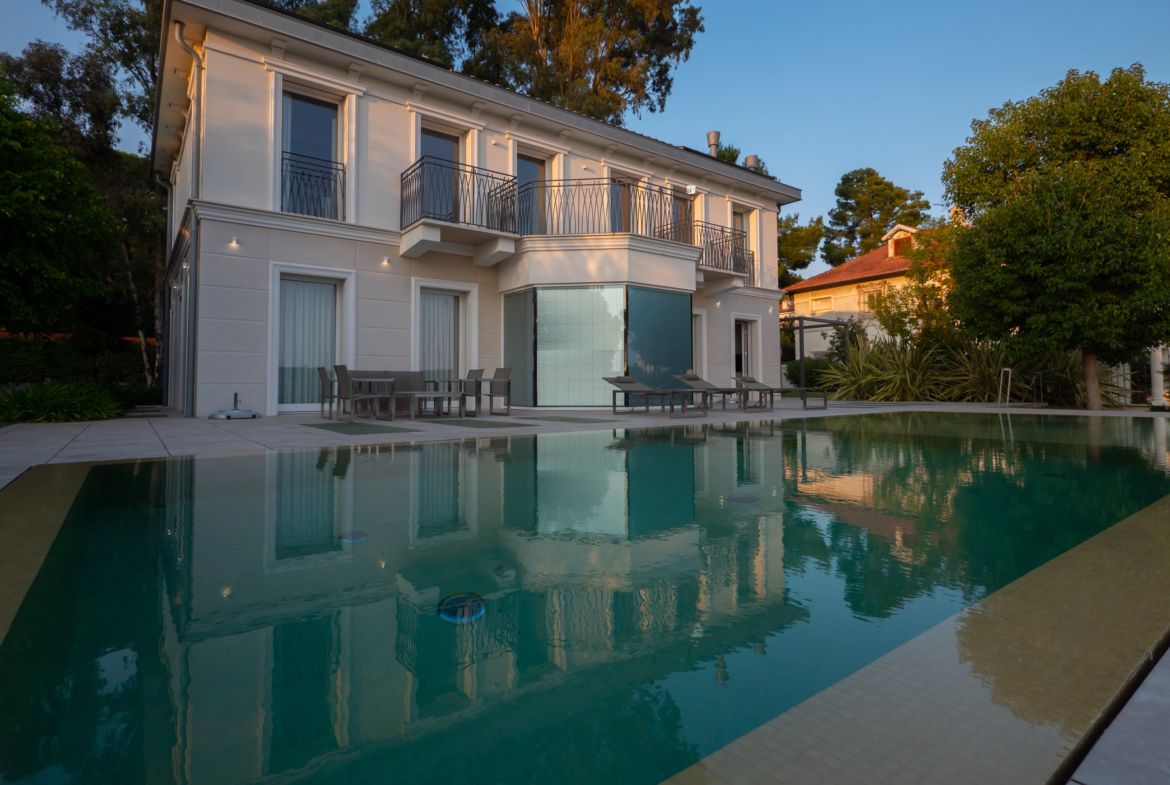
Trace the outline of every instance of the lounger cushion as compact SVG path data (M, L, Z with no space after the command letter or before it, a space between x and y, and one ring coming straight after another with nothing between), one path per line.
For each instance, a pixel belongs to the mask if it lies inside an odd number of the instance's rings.
M623 384L638 383L636 382L640 381L632 377L626 376L622 376L620 377L616 377L615 381L618 383Z
M693 374L685 374L680 376L679 378L684 381L697 381L701 380L701 376L691 373Z

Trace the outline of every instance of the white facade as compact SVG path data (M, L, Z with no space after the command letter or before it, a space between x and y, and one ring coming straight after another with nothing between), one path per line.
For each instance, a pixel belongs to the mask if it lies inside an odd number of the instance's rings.
M172 190L166 358L168 403L198 417L232 406L234 394L262 415L316 407L288 393L281 346L292 341L292 306L286 281L333 286L309 292L330 338L330 360L357 370L425 370L436 330L423 302L448 302L453 335L446 367L460 374L474 368L494 369L505 364L503 303L505 295L545 287L616 285L647 288L691 296L691 368L717 384L730 384L737 367L735 334L740 331L739 369L778 385L780 372L775 222L778 205L799 200L799 191L775 179L526 98L412 56L247 0L167 3L153 162ZM403 176L437 139L452 139L453 172L484 192L459 191L448 221L426 214L402 227L402 214L430 204ZM300 138L293 111L328 114L331 157L291 153ZM527 193L543 200L537 208L519 198L502 212L481 202L515 187L521 167L536 162L542 175ZM713 251L730 236L738 249L735 262L712 266ZM301 337L323 335L321 326L299 328ZM716 241L702 240L698 227L712 227ZM310 160L307 180L291 168ZM685 228L672 230L666 206ZM309 197L294 187L309 182Z

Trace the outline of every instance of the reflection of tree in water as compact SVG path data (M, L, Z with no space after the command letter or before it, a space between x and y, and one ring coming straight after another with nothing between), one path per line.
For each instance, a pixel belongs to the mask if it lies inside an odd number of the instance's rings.
M835 516L828 528L828 546L846 583L846 598L853 612L866 617L886 617L912 599L942 588L955 589L969 603L1007 584L1170 492L1170 481L1133 446L1101 446L1100 460L1086 461L1086 443L1061 422L1048 442L1042 432L1028 434L1018 425L1016 437L1029 436L1028 441L987 438L987 423L948 420L943 434L936 417L920 413L860 418L827 418L817 422L817 431L828 434L831 447L829 469L839 475L866 475L868 499L846 502L873 515L894 516L913 526L899 543L872 527L858 528ZM817 540L824 536L806 515L798 514L785 531L785 559L789 568L800 568L805 558L826 558ZM801 488L809 480L798 438L785 434L786 493L790 501L817 503L816 493ZM1117 434L1102 439L1107 445L1127 441Z

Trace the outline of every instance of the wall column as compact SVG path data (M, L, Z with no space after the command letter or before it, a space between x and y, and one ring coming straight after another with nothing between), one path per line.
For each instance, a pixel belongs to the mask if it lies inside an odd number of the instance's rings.
M1150 359L1150 366L1152 387L1150 403L1158 405L1165 404L1165 388L1163 372L1163 360L1165 352L1163 347L1157 347L1151 350Z

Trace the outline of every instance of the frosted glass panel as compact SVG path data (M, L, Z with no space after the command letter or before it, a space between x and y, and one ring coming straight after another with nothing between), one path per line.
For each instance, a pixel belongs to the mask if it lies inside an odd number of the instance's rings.
M606 405L610 403L610 385L603 381L602 376L616 376L624 374L624 286L598 287L537 289L536 306L537 406L573 405Z
M336 341L336 283L281 279L280 285L280 356L278 398L279 404L302 404L319 403L321 399L321 384L317 368L324 367L331 371L335 363Z
M691 339L692 308L690 294L632 287L628 291L628 357L629 375L652 387L668 389L685 387L672 376L688 373L693 364Z
M533 354L534 350L535 294L531 290L506 295L504 299L504 366L512 368L511 384L512 404L519 406L533 406Z

